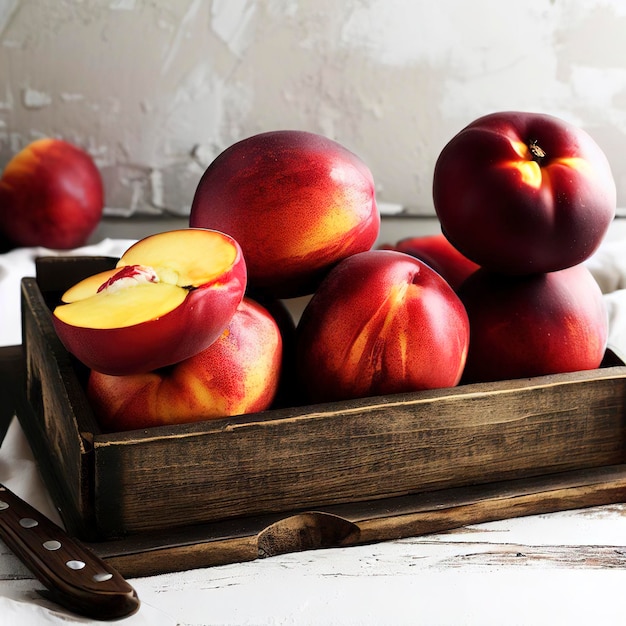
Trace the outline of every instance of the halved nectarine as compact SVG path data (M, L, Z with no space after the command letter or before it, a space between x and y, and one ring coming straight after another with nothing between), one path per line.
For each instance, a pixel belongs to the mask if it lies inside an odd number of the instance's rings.
M189 228L165 232L149 236L132 245L120 258L116 269L89 277L70 288L62 297L63 303L55 308L53 318L55 329L65 347L89 368L112 375L121 375L151 371L186 359L205 349L220 336L243 298L246 286L246 266L239 244L229 236L214 230Z

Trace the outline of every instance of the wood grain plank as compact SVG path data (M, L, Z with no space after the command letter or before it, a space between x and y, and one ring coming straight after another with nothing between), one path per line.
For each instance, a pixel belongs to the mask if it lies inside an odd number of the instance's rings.
M44 453L51 457L58 473L62 477L68 503L76 512L75 516L87 520L93 517L93 495L91 491L93 467L91 460L92 451L90 441L95 420L84 394L82 385L75 373L72 358L64 349L52 327L47 307L33 279L25 278L22 282L22 322L23 344L26 348L25 365L25 395L23 402L29 406L29 411L19 410L18 415L26 433L34 438L42 438L46 441L40 447ZM76 420L75 415L82 415L81 425Z
M95 483L99 497L95 508L103 533L112 536L124 529L134 532L218 519L321 506L543 474L581 468L617 464L624 461L626 381L623 368L611 368L559 378L549 377L513 387L505 384L462 388L434 393L382 398L374 401L273 411L181 428L173 436L171 429L127 436L94 437Z
M127 576L139 576L240 562L303 550L353 546L431 534L456 529L465 525L626 501L626 465L589 469L533 478L499 482L488 485L444 490L425 494L327 507L314 512L298 513L286 516L272 515L242 520L231 520L192 528L153 533L145 533L124 539L90 544L93 549ZM266 541L268 533L274 536L270 542Z

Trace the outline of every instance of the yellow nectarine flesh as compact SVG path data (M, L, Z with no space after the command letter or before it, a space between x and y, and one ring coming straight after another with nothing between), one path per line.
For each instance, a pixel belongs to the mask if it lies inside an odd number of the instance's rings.
M61 297L62 303L70 303L90 297L96 294L100 286L102 285L113 276L119 272L119 267L113 269L104 271L86 278L80 281L65 291Z
M223 234L204 229L187 229L167 232L141 240L141 245L135 244L124 253L116 266L120 267L139 264L152 267L162 281L174 283L182 287L194 287L211 282L227 271L236 260L237 250ZM218 236L206 236L211 232ZM167 250L167 258L164 257L164 250Z
M159 318L178 306L185 300L189 289L210 282L226 272L236 260L237 250L221 233L215 237L206 237L209 231L200 229L185 229L183 237L179 231L171 231L141 240L141 245L134 244L122 255L115 268L86 278L67 290L61 298L64 304L55 309L54 314L60 320L76 326L99 329L112 328L121 328Z
M90 297L57 307L55 314L61 321L85 328L121 328L141 323L151 319L157 319L181 304L187 296L187 290L171 284L161 282L151 284L139 283L135 286L122 289L106 289Z

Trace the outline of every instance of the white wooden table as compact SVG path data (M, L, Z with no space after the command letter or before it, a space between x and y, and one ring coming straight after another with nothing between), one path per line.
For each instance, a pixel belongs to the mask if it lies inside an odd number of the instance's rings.
M131 580L143 603L139 613L120 623L181 626L265 624L428 625L537 625L578 624L609 625L626 623L623 595L626 588L626 504L619 504L471 526L449 533L350 548L321 550L279 556L252 562ZM34 592L40 585L5 547L0 545L0 625L96 623L60 613ZM9 621L3 597L26 603L18 621Z

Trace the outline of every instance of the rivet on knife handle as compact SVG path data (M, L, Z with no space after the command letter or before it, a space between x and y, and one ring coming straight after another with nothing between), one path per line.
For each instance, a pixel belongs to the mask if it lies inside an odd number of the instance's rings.
M0 537L48 590L48 596L59 604L76 613L101 620L120 619L137 612L140 602L134 589L121 575L78 541L71 538L59 527L0 483Z

